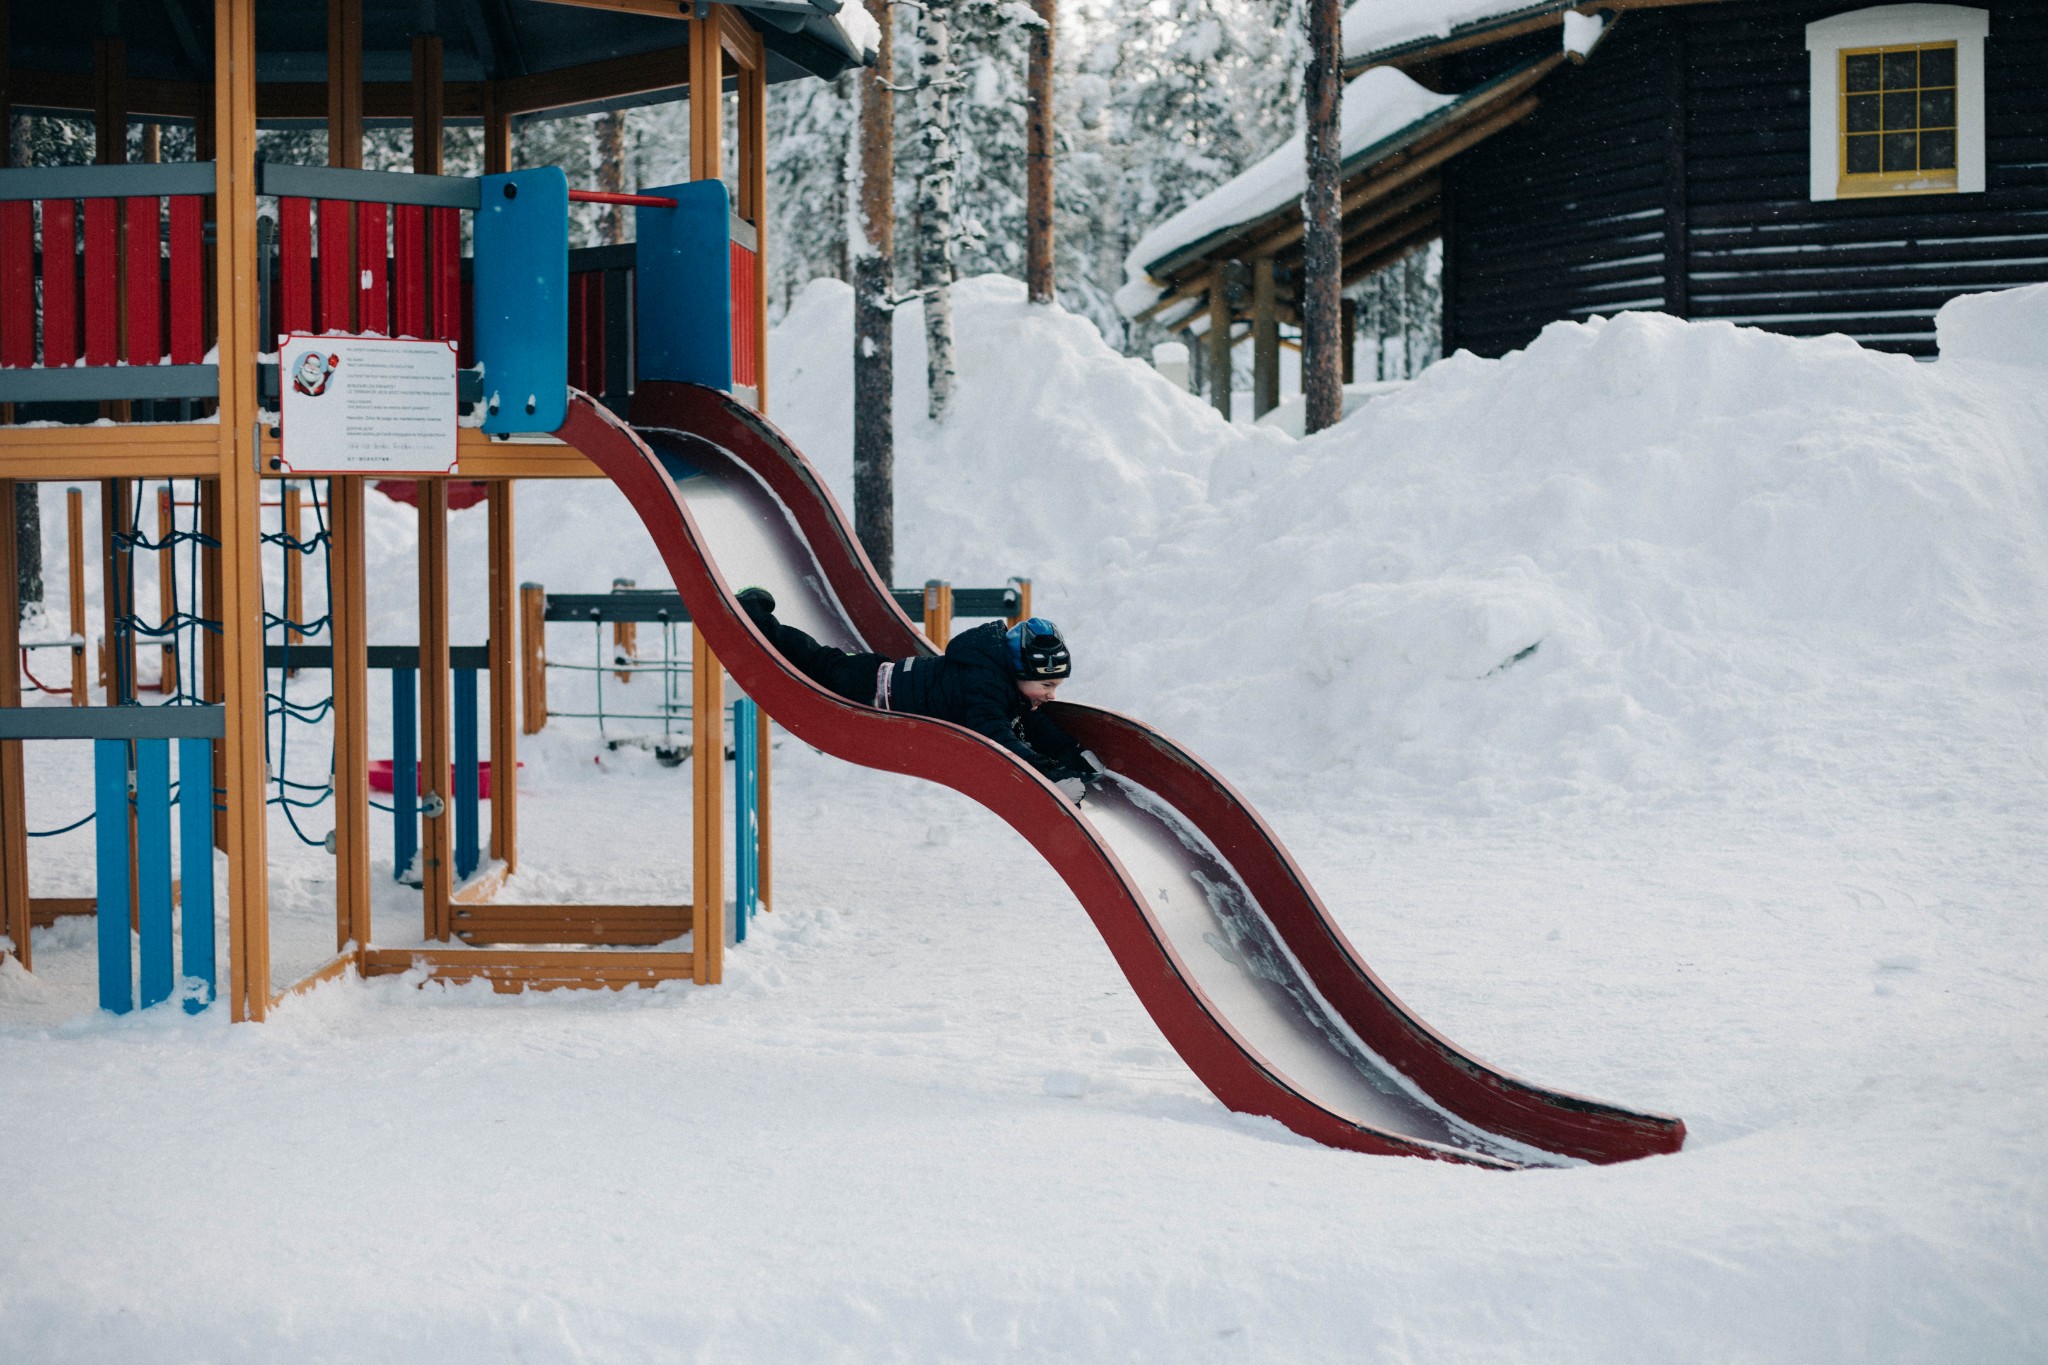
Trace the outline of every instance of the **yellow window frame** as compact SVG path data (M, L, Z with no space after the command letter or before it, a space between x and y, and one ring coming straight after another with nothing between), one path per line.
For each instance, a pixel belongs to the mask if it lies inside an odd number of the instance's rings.
M1877 56L1881 66L1884 55L1902 52L1948 51L1959 64L1958 43L1951 41L1848 48L1837 51L1838 94L1837 139L1838 195L1843 198L1950 193L1958 192L1958 172L1956 163L1945 169L1854 173L1849 172L1850 104L1849 62L1854 57ZM1913 88L1916 104L1923 91L1949 89L1956 92L1951 124L1920 126L1916 112L1915 133L1947 131L1960 142L1960 68L1958 63L1951 86L1924 86L1917 83ZM1878 92L1861 91L1856 94L1893 93L1880 87ZM1960 146L1953 160L1960 164ZM1880 122L1880 139L1885 128Z

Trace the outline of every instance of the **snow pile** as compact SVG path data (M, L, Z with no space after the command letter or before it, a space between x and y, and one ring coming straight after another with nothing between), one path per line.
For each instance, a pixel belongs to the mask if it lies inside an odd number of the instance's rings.
M1127 282L1115 299L1127 316L1134 316L1156 300L1160 291L1147 277L1145 268L1169 254L1220 231L1258 219L1303 195L1306 176L1304 142L1299 132L1262 160L1152 228L1137 242L1126 258ZM1457 99L1429 91L1398 70L1383 68L1370 71L1345 86L1342 98L1341 157L1347 161Z
M1945 360L1986 361L2048 370L2048 283L1992 293L1959 296L1938 309L1935 320L1940 355Z
M1347 60L1375 53L1395 45L1421 39L1447 36L1457 27L1529 8L1528 0L1363 0L1348 7L1342 23L1342 54Z
M1076 644L1077 696L1141 715L1257 788L1483 811L1558 798L1607 805L1700 799L1777 783L1817 800L1873 786L1924 792L1962 724L1993 733L2042 682L2021 665L2048 637L2048 526L2034 453L2048 444L2048 398L1996 375L1866 351L1842 337L1807 340L1644 313L1551 327L1526 351L1492 362L1461 353L1310 441L1223 425L1197 400L1113 353L1074 317L1026 307L1014 284L984 279L961 288L962 408L941 430L923 419L920 333L913 311L898 330L898 581L991 582L1022 572ZM820 285L798 305L773 384L779 417L845 496L848 326L844 288ZM1888 717L1879 735L1843 732L1848 711ZM1966 683L1986 670L2013 682L1995 701Z

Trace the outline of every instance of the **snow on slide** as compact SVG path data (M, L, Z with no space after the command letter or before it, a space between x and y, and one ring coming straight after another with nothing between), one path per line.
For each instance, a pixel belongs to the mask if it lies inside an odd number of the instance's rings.
M1679 1149L1683 1122L1540 1088L1486 1066L1417 1020L1358 958L1272 831L1220 775L1141 722L1094 707L1056 702L1058 720L1100 756L1113 777L1078 807L1004 748L958 725L851 704L812 683L765 643L732 595L752 583L774 592L780 618L831 644L904 658L934 652L881 584L817 473L770 423L718 392L689 385L645 383L635 396L631 427L579 393L559 434L618 485L650 531L692 616L739 685L799 740L848 761L937 781L984 804L1030 841L1073 889L1162 1033L1206 1085L1232 1110L1272 1117L1298 1133L1338 1148L1439 1158L1505 1169L1577 1159L1605 1163Z

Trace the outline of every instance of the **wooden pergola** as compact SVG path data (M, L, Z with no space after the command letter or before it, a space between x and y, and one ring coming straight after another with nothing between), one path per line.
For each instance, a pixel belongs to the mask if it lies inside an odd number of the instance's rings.
M273 348L259 267L258 200L265 190L255 148L259 123L286 119L324 122L332 171L360 168L366 122L406 122L413 131L413 176L378 176L379 189L318 189L321 331L378 330L414 305L425 311L411 334L455 340L465 327L456 292L457 210L432 208L460 186L442 173L442 130L453 120L482 124L486 175L512 171L513 119L544 110L593 110L717 89L723 97L691 101L690 167L695 178L722 178L727 94L737 101L737 175L728 188L752 257L750 327L733 329L752 346L733 366L765 405L766 86L771 80L831 75L861 60L824 9L780 0L772 6L616 0L434 0L400 9L334 0L321 9L265 0L144 0L117 6L47 6L0 0L0 128L19 110L92 113L103 184L33 178L79 172L7 171L35 182L11 198L86 208L84 359L36 363L36 334L55 318L0 306L0 367L14 391L97 401L101 424L17 426L13 404L0 404L0 506L11 506L15 481L101 481L110 507L131 479L195 479L212 548L205 555L205 615L221 623L205 654L204 697L226 717L212 772L224 799L215 834L229 861L229 1002L234 1019L262 1019L273 1001L269 950L265 660L259 517L266 483L281 476L277 428L265 424L257 357ZM330 488L337 957L300 986L349 969L406 971L419 953L380 960L371 946L364 475L335 475ZM456 476L488 487L491 753L504 777L492 785L490 848L502 875L516 866L516 581L513 568L512 480L598 476L582 456L545 436L499 441L468 425L459 430ZM614 984L676 975L715 982L722 950L719 859L697 859L698 952L666 955L473 953L429 965L450 975L552 984ZM444 772L450 761L447 478L419 480L421 771ZM21 740L0 740L0 924L27 963L30 925ZM428 811L421 844L424 938L448 940L454 920L450 817ZM132 123L189 122L199 166L122 169ZM434 309L426 310L427 279L384 281L386 211L442 234L393 267L434 261ZM171 361L185 345L194 363L159 365L155 242L162 195L170 196ZM0 565L0 658L17 658L19 613L12 567ZM123 241L119 268L95 274L96 222ZM10 295L22 267L56 279L48 255L0 261ZM162 421L165 383L204 384L179 390L187 420ZM22 705L13 667L0 669L0 709ZM352 267L370 230L377 249Z

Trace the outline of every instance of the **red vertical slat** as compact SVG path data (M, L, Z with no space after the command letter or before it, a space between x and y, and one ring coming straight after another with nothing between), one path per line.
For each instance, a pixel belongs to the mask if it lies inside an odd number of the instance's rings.
M79 359L79 310L75 203L70 199L43 201L43 364L47 367L68 367Z
M426 337L425 210L417 205L402 204L394 206L394 250L393 255L394 335L417 338Z
M314 329L312 264L311 203L304 198L284 198L279 200L279 263L280 297L276 323L279 333L310 332ZM261 344L267 349L277 344L277 337L263 338Z
M161 327L161 206L155 195L125 199L126 247L126 272L124 282L127 307L124 343L125 358L130 365L154 365L162 362Z
M0 367L27 367L35 365L34 212L32 200L0 202Z
M357 205L356 253L358 265L357 330L364 333L390 335L390 311L387 290L386 222L387 205L366 202Z
M460 211L452 208L433 208L429 210L432 236L432 267L434 278L432 293L433 322L432 336L442 339L460 339L462 333L460 287Z
M354 206L346 201L322 200L319 205L320 247L320 329L324 332L354 332L353 304L358 284L353 245Z
M170 239L169 287L169 351L172 364L196 364L204 360L204 310L203 201L200 196L173 196L169 205ZM273 339L263 339L261 345L264 350L275 344Z
M755 254L739 243L733 242L730 248L730 299L733 355L732 360L733 383L739 386L756 387L759 381L755 371Z
M120 263L118 257L118 200L105 198L84 199L84 285L85 361L90 366L114 365L119 359L118 323Z

